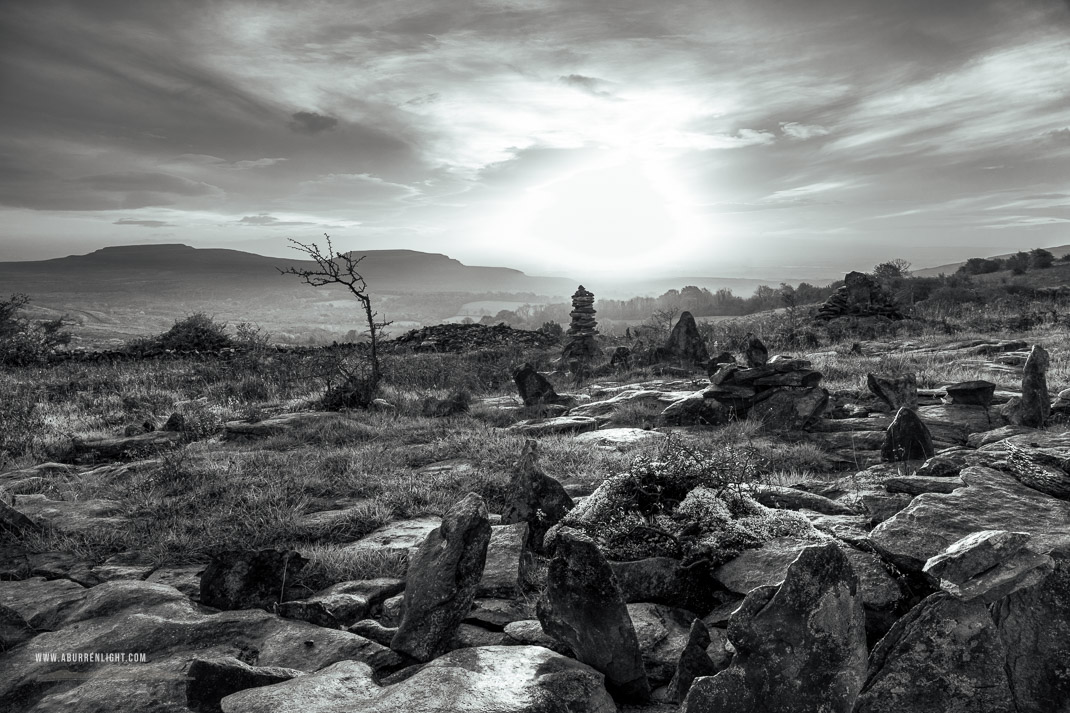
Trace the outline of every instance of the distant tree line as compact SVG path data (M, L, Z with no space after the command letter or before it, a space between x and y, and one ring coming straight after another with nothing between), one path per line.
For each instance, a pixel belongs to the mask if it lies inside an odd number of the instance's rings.
M1009 271L1015 275L1021 275L1030 270L1051 268L1055 261L1055 256L1049 251L1041 248L1037 248L1030 251L1020 251L1005 258L969 258L956 272L967 275L978 275L1004 271ZM1070 261L1070 252L1060 258L1063 261Z

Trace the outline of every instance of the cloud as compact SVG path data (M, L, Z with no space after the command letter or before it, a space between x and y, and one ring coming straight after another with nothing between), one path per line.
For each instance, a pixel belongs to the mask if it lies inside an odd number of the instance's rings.
M781 132L786 136L793 139L803 140L828 135L831 131L823 126L815 125L806 125L795 122L782 122L780 125Z
M264 226L273 226L315 225L316 223L309 221L282 221L275 217L268 214L261 213L253 216L245 216L236 222L243 225Z
M603 80L578 74L572 74L559 77L559 81L568 86L576 88L591 95L601 97L612 97L611 93L602 88L609 83Z
M300 111L292 114L292 119L288 124L288 126L293 132L310 135L314 135L337 128L339 122L338 119L313 112Z
M165 221L153 220L125 219L119 219L112 224L117 225L130 225L150 228L173 227L179 227L176 225Z

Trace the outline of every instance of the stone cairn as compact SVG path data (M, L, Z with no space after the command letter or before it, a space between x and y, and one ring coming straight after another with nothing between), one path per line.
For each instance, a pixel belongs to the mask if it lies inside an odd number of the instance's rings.
M562 353L562 360L567 364L577 363L581 366L586 365L600 357L601 353L595 338L597 333L597 323L594 316L596 312L593 307L594 295L580 284L572 299L571 323L567 333L569 340Z
M905 319L895 302L874 278L864 273L850 272L845 277L845 284L837 289L820 307L816 316L817 320L829 320L846 316L874 317L879 316L895 320Z

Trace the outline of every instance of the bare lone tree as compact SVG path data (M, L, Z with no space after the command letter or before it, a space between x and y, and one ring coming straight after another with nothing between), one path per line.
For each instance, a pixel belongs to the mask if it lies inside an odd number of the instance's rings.
M365 279L358 270L358 265L366 256L354 258L352 253L342 253L334 249L330 236L325 233L326 251L321 250L316 243L305 244L290 238L291 247L308 255L317 264L314 269L302 269L292 266L284 270L279 268L280 273L296 275L309 285L316 287L337 284L344 286L359 301L364 312L369 340L369 349L366 373L360 373L345 366L344 362L339 362L337 369L345 379L338 389L329 389L324 398L324 405L329 408L366 408L376 396L382 375L379 357L379 342L384 328L389 325L390 321L377 321L378 314L373 310Z

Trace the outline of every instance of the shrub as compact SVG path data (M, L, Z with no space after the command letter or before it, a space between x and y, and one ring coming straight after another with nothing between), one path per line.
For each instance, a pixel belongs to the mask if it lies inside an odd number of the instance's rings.
M226 324L217 322L205 313L199 312L177 321L168 331L154 337L135 340L131 345L134 349L147 350L171 350L183 352L192 351L215 351L234 347L235 343L226 332Z
M674 439L669 439L656 459L640 455L625 472L610 477L582 504L566 516L561 525L582 530L595 539L609 559L632 560L655 556L677 557L689 562L705 559L715 565L736 556L744 549L757 547L772 538L787 535L819 537L806 518L798 514L771 510L754 501L748 494L750 486L758 482L763 464L755 449L748 446L726 443L709 450L690 449Z
M69 343L72 336L69 332L63 332L64 318L37 322L32 322L19 314L31 300L26 294L13 294L8 300L0 300L0 364L12 366L25 366L43 362L55 351L56 347Z

